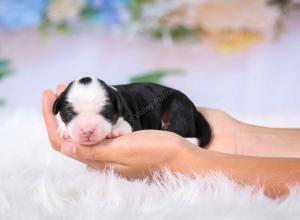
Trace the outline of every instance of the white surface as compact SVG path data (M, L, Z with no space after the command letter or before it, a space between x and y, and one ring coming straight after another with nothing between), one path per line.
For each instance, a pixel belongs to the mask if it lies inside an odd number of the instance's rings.
M207 41L199 45L173 45L156 42L145 39L105 33L98 30L87 29L65 36L59 34L46 37L30 30L17 33L0 33L0 39L1 57L7 57L12 58L15 71L15 75L0 83L0 95L7 99L8 105L0 111L8 111L25 106L29 107L40 108L41 95L44 88L54 88L56 84L69 82L76 76L84 74L93 74L112 84L127 83L130 75L157 68L179 68L186 71L186 75L166 78L163 83L183 91L198 105L222 109L242 120L272 126L289 126L300 127L300 85L300 10L295 9L285 21L287 30L276 42L261 44L241 54L229 55L217 55ZM278 121L268 121L274 116ZM291 124L284 124L288 120Z
M203 219L258 220L262 219L283 220L300 220L300 188L294 188L289 197L281 200L271 200L263 196L261 192L251 194L251 189L239 187L222 176L200 177L194 180L182 177L176 178L170 174L164 182L158 181L150 184L145 181L127 181L111 174L88 172L83 165L52 150L49 145L41 117L34 111L20 111L9 115L1 115L0 140L0 219L18 220L23 219L38 219L49 220L70 219L74 220L113 219L131 220L136 219L147 219L151 220L170 219L175 220L190 219Z

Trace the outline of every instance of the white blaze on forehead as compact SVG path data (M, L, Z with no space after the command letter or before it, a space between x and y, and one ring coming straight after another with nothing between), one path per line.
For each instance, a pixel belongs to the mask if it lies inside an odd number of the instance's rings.
M102 86L97 79L91 77L92 81L88 84L83 84L79 82L79 80L74 81L74 82L69 92L67 97L67 101L71 102L73 106L75 112L80 113L90 113L94 112L97 113L101 111L102 107L106 105L108 99L106 90Z

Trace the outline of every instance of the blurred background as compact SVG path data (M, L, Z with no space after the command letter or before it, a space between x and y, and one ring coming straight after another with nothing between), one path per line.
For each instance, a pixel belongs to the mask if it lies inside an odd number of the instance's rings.
M34 111L40 115L42 91L47 88L54 89L57 84L70 82L76 77L84 75L94 75L110 84L117 84L146 81L157 82L179 89L190 97L196 105L220 109L245 122L274 127L300 127L300 6L299 1L287 0L137 0L0 0L0 114L6 113Z

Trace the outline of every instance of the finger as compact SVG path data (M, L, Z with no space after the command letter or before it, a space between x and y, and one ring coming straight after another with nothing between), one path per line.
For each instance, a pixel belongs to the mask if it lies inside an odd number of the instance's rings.
M43 111L44 119L48 129L49 133L52 133L52 131L54 128L56 129L58 125L57 124L55 117L52 112L52 107L54 102L56 98L53 92L49 90L45 90L43 96Z
M65 90L66 86L62 84L59 84L56 88L56 96L58 96Z
M112 163L125 164L124 162L127 157L128 159L128 151L126 146L122 146L122 142L120 140L118 144L116 144L116 140L121 138L116 138L112 139L105 139L100 142L96 145L92 146L85 146L79 145L72 143L64 143L63 146L63 153L64 153L69 156L87 160L92 160L108 162Z
M63 142L63 139L60 138L57 133L57 129L58 125L55 117L53 113L52 112L52 107L56 97L52 91L48 90L45 90L43 96L43 113L44 119L46 126L49 138L49 139L51 142L53 147L57 150L59 150L60 147Z
M60 150L60 152L69 157L71 157L71 158L81 162L87 165L88 166L95 167L95 169L98 165L99 169L101 168L105 168L105 163L103 162L93 161L85 159L83 159L76 157L77 156L72 154L74 153L70 152L70 148L69 146L70 142L64 142L61 146L59 150Z
M82 159L83 154L82 152L84 151L77 150L82 148L79 147L74 145L76 144L69 142L64 142L61 148L61 152L66 155L72 158L80 161L84 163L89 167L100 170L109 169L113 169L119 172L127 173L125 172L128 170L128 166L124 164L119 163L118 161L113 162L113 161L98 160L93 156L94 157L88 156L86 156L85 159ZM88 146L84 146L85 150L89 151L92 147ZM87 152L83 152L85 153L87 153Z

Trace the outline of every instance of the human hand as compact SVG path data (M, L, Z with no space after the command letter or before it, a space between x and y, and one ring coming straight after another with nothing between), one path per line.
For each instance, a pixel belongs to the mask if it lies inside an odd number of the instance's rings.
M165 167L175 172L181 172L186 173L193 166L189 166L189 159L191 151L198 149L198 147L192 144L177 134L171 132L155 130L141 130L117 138L109 139L105 139L98 143L92 146L85 146L70 142L63 143L61 150L64 154L73 158L74 159L84 161L89 167L100 170L112 167L115 172L129 178L135 178L149 176L154 171L158 171Z
M61 146L64 141L58 134L57 130L58 126L55 116L52 111L53 105L54 102L59 95L63 92L66 87L65 85L58 85L55 94L53 91L49 90L45 90L43 94L43 101L42 105L44 120L46 126L49 139L52 146L55 150L60 151Z

